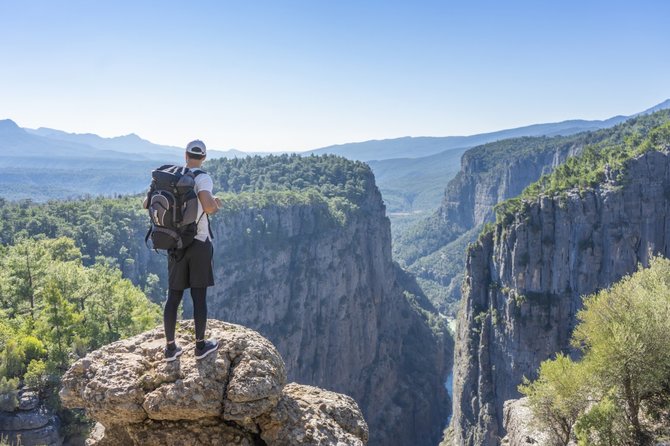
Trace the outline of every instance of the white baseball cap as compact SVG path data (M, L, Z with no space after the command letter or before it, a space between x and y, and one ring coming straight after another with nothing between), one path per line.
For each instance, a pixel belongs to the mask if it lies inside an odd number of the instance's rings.
M190 142L189 142L186 148L186 152L189 153L196 155L206 155L206 147L204 143L200 140L194 140Z

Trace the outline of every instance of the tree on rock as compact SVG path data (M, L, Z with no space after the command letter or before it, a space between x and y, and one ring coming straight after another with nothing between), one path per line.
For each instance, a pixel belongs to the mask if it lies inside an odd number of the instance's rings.
M533 382L526 381L519 390L529 396L534 415L554 432L564 445L568 442L575 422L580 445L649 445L654 437L651 427L655 416L661 425L667 426L670 409L670 305L670 260L659 257L650 259L650 266L622 279L611 287L585 298L583 308L578 314L578 324L573 334L572 345L583 352L582 360L577 363L562 355L541 364L538 379Z

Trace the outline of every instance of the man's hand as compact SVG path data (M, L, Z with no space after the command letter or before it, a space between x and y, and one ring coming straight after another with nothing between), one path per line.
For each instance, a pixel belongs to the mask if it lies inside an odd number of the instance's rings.
M198 197L202 205L204 212L208 214L213 214L217 212L221 206L221 202L218 198L213 196L211 192L207 191L201 191L198 193Z

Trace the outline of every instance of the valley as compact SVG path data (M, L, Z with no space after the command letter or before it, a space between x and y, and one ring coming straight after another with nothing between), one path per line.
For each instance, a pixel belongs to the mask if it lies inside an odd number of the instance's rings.
M206 164L224 208L214 219L216 286L209 297L211 316L252 328L273 342L286 362L288 380L351 395L370 426L370 445L438 444L448 420L447 443L496 446L504 435L503 404L520 396L515 387L557 351L567 351L582 296L608 286L658 253L665 255L666 158L668 110L628 118L598 121L599 129L571 134L582 126L553 128L560 136L524 136L468 147L448 149L424 156L357 161L334 155L281 155L214 158ZM155 146L134 136L119 142L90 135L74 136L51 130L27 131L3 120L2 132L25 156L10 152L4 163L5 177L17 190L0 201L2 244L9 247L28 239L67 237L79 249L84 269L104 265L130 281L153 302L161 303L166 291L166 260L143 247L147 218L133 187L141 188L147 171L168 153L178 163L177 149ZM90 188L90 197L69 196L74 172L80 188ZM144 144L144 153L137 160L125 144L131 142ZM34 141L50 148L53 158L41 158ZM25 310L20 302L15 310L16 324L24 324ZM27 159L35 159L30 168L13 168ZM438 150L435 139L421 142L431 150ZM190 300L185 300L184 317L191 316ZM392 143L396 154L407 140Z

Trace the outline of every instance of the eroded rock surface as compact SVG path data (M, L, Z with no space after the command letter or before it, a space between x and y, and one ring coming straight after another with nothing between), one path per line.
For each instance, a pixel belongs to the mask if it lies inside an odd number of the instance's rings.
M366 444L368 436L368 429L353 399L345 395L327 391L314 387L291 383L284 388L282 398L275 409L261 418L260 423L262 427L261 438L269 444L280 446L288 446L296 444L347 445L353 446Z
M523 445L548 446L552 444L550 437L547 433L543 432L536 426L532 412L528 404L528 398L520 398L522 399L509 400L504 403L504 426L507 434L500 443L504 446L519 446Z
M22 391L19 397L19 405L16 411L10 412L0 411L0 440L5 440L11 445L19 443L23 446L43 445L60 446L63 442L60 430L60 420L40 404L40 400L36 392L28 391Z
M106 346L75 363L63 378L62 400L66 407L86 409L88 415L99 423L86 444L99 446L142 445L253 445L266 444L289 445L366 444L368 434L367 426L357 405L351 398L316 388L294 384L285 387L286 377L284 362L274 346L256 332L238 325L212 320L208 323L209 335L219 340L220 346L217 352L200 361L195 360L193 352L195 342L192 321L183 322L177 332L177 341L185 353L176 361L169 363L163 361L164 337L162 327Z

